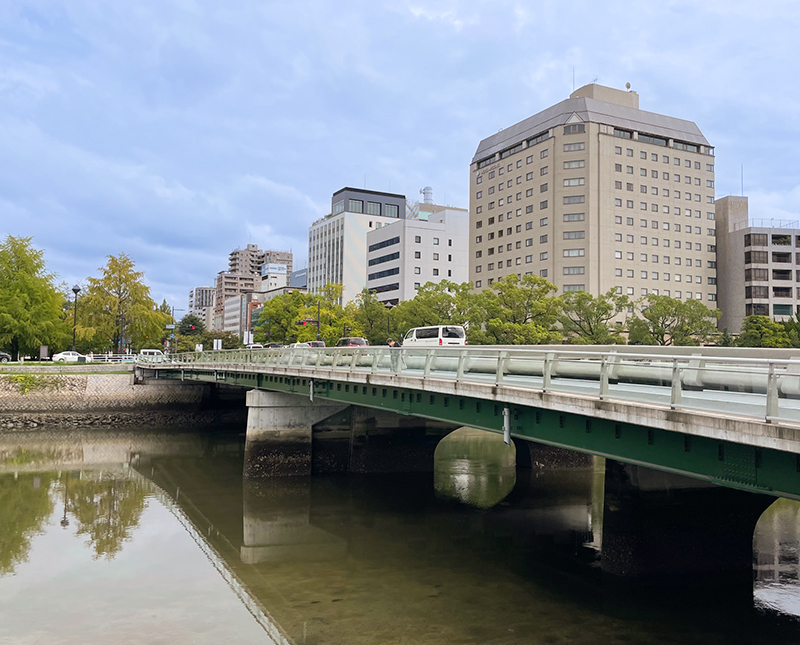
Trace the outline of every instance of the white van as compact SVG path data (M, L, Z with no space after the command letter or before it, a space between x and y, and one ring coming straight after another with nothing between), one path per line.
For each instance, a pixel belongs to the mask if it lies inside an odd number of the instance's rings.
M143 349L138 353L143 356L164 356L163 352L158 349Z
M462 346L466 345L466 335L464 327L456 325L437 325L439 326L421 327L413 328L408 331L402 341L402 346L406 347L447 346Z

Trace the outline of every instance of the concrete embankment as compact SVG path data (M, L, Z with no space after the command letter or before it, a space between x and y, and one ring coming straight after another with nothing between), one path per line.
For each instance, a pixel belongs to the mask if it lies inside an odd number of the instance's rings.
M247 413L242 400L241 406L230 405L230 401L221 401L217 391L209 384L190 384L153 380L136 383L132 370L117 365L114 373L99 373L92 367L63 373L64 367L33 368L26 366L22 369L4 370L0 375L0 428L7 429L47 426L111 426L115 427L128 426L204 426L244 422Z

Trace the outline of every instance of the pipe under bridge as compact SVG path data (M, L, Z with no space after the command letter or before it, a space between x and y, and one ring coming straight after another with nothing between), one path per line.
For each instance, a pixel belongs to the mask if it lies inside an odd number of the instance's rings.
M753 530L759 515L778 496L800 500L800 360L789 351L718 348L651 348L613 346L477 347L455 348L310 348L197 352L168 357L140 357L136 368L140 376L248 387L247 463L258 465L255 471L272 475L310 474L312 428L349 410L371 410L399 418L414 418L505 434L507 440L534 442L607 458L602 564L605 571L641 579L668 574L713 575L730 572L750 581ZM369 434L355 422L351 425L351 443Z

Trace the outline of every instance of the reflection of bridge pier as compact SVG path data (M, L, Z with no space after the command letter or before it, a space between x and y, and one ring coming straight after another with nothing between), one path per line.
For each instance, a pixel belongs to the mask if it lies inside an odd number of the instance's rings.
M310 524L311 496L311 479L307 477L275 477L255 482L246 480L244 491L243 542L241 549L241 560L245 563L302 561L307 562L343 558L348 550L346 541Z

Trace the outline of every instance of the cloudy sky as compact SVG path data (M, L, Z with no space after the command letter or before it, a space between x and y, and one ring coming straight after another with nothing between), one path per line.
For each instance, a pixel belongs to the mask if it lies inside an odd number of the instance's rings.
M575 87L594 81L622 89L628 81L640 95L640 108L695 121L715 148L717 196L741 193L741 166L752 217L800 219L800 86L798 82L800 5L796 0L702 0L622 1L402 0L278 1L262 0L1 0L0 5L0 235L31 236L60 280L71 284L95 275L109 254L127 253L145 274L155 299L185 309L189 288L211 283L233 249L249 244L295 252L295 268L306 266L308 225L329 211L331 194L345 185L397 192L417 199L422 186L433 185L435 202L468 207L469 164L480 139L566 98Z

